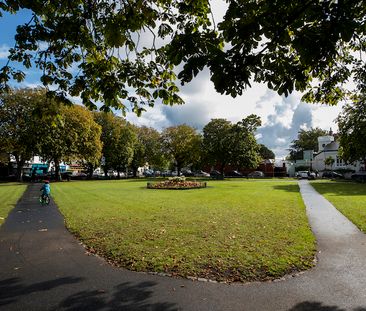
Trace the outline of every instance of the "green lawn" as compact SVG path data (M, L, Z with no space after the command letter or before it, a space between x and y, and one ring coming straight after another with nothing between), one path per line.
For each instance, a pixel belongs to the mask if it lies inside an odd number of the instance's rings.
M359 228L363 231L366 231L366 185L358 183L350 182L324 181L311 182L313 187L329 201L342 213L349 219Z
M297 183L289 181L233 181L210 181L206 189L186 190L160 190L146 189L146 181L123 180L119 181L102 181L53 183L52 195L65 217L68 228L76 235L92 250L121 266L132 270L164 272L175 275L205 277L218 280L236 281L261 280L277 277L293 271L309 268L313 263L315 248L314 238L309 228L304 205L301 199Z
M22 195L26 188L26 185L22 184L12 183L0 183L0 225L2 224L10 211L15 205L19 199Z

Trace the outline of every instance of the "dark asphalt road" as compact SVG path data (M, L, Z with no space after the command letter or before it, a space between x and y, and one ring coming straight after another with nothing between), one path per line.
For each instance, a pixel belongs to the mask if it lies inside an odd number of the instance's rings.
M319 261L316 268L294 277L290 276L275 282L243 284L218 284L136 273L113 267L98 257L86 254L84 249L64 227L63 219L53 202L47 208L38 205L39 185L31 185L0 229L0 310L159 310L163 311L182 310L251 310L324 311L366 311L366 237L322 197L316 193L306 181L300 181L301 191L306 204L310 223L318 241Z

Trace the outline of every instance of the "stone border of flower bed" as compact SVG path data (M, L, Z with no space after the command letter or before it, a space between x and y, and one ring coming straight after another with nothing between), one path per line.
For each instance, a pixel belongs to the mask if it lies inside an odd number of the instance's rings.
M180 190L197 189L204 188L208 187L206 182L194 181L187 181L186 182L185 177L174 177L167 180L159 182L148 182L147 184L147 188L150 189L161 189L176 190Z

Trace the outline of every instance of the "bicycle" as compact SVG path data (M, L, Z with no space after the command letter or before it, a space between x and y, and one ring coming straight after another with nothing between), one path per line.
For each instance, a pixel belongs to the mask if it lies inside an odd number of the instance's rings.
M49 205L50 201L50 196L46 194L47 195L44 195L42 194L39 199L39 200L42 206L43 205Z

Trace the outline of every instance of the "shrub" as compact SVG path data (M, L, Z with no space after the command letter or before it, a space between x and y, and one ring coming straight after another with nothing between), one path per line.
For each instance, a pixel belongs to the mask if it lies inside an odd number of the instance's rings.
M158 182L154 183L150 182L147 183L147 188L150 189L171 189L178 190L191 189L204 188L207 186L206 182L194 181L186 181L185 177L172 177L165 181Z

